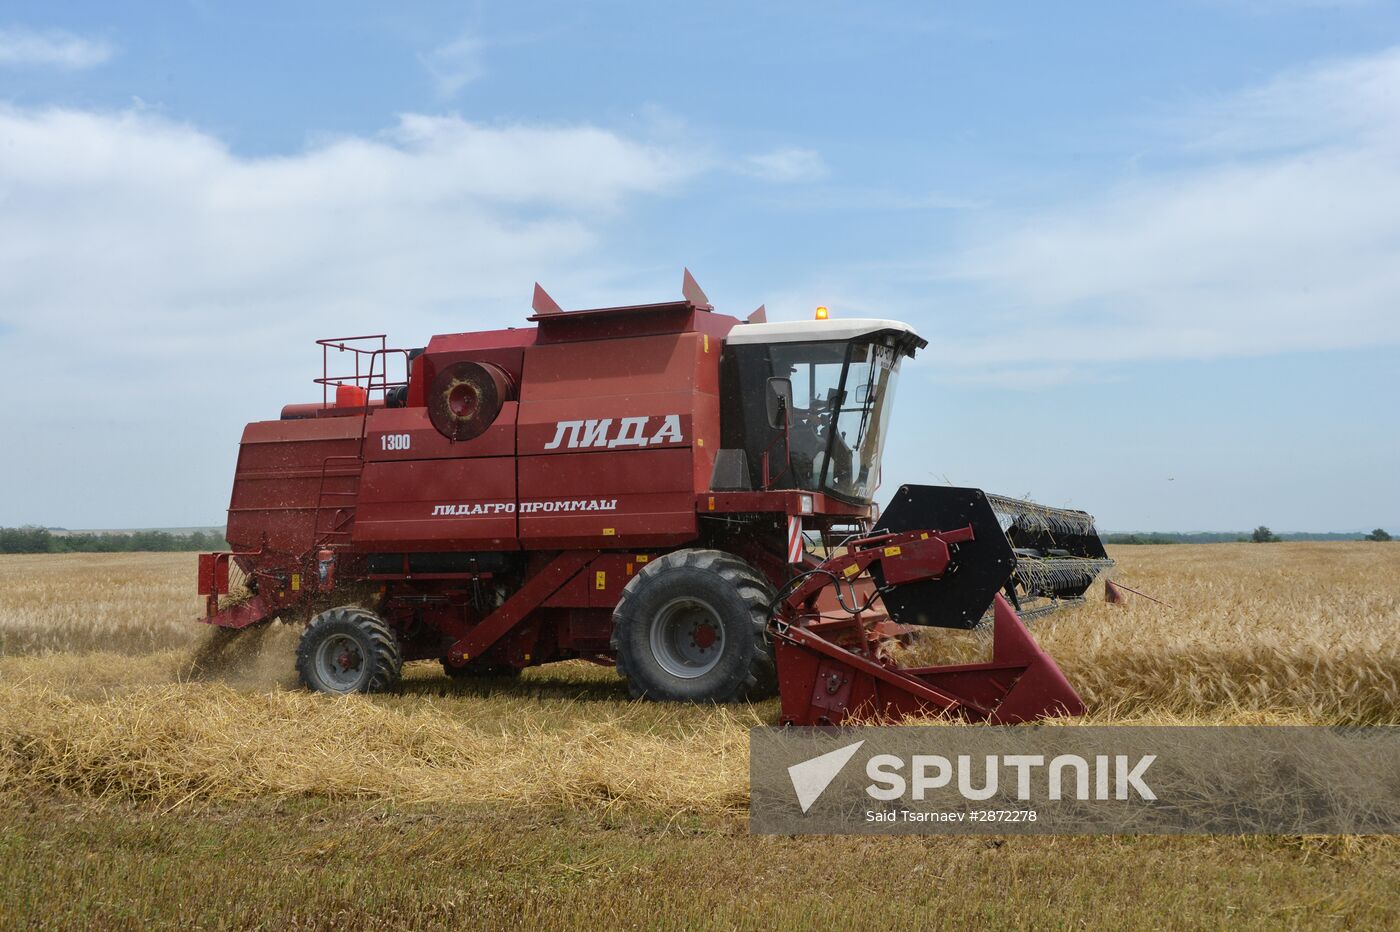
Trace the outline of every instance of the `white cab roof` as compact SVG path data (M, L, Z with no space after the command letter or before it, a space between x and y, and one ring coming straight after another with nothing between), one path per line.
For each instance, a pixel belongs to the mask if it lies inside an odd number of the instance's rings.
M809 320L743 324L734 327L725 339L728 344L735 345L766 343L832 341L845 341L871 334L889 331L906 333L923 342L909 325L899 321L879 319L831 318L826 320Z

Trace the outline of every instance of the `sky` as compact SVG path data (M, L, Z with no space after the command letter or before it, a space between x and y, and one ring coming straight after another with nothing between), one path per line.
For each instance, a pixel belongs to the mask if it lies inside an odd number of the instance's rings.
M807 319L820 303L837 316L903 319L930 341L900 378L881 499L902 481L969 485L1091 511L1105 530L1397 530L1400 517L1400 6L1385 3L1231 0L1152 4L707 3L72 3L8 0L0 9L0 358L8 391L0 412L0 523L94 528L222 524L242 425L319 396L317 337L387 332L391 345L420 346L432 335L522 324L536 279L567 309L675 299L688 266L719 310L742 317L762 302L771 319Z

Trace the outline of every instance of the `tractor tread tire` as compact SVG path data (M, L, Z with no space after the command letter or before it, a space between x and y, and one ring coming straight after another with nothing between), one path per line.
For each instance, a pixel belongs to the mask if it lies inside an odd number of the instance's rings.
M618 672L626 681L633 699L725 703L766 698L776 693L776 669L767 627L773 590L767 580L747 562L724 551L705 549L676 550L647 563L625 586L614 611L611 644ZM665 672L650 654L648 612L655 611L662 597L674 598L677 591L687 591L721 601L726 625L726 644L732 632L739 654L727 663L722 656L719 666L694 680L685 680Z
M336 694L351 692L376 693L396 691L400 685L403 661L398 636L379 616L358 606L349 605L329 609L313 617L299 640L296 655L296 666L301 684L312 691ZM360 643L363 662L370 664L369 673L353 689L346 691L331 689L321 682L315 671L315 651L321 640L333 634L349 635Z

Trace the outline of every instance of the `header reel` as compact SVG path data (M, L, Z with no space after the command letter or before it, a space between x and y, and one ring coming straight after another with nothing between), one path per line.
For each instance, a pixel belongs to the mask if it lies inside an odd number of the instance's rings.
M929 528L950 529L971 526L976 540L974 556L954 560L952 571L941 579L892 589L882 596L891 617L899 623L969 630L983 622L995 593L1001 590L1025 622L1041 617L1065 605L1078 603L1098 575L1113 566L1095 529L1093 517L1082 511L1055 508L968 488L902 485L872 533L887 533ZM876 582L884 588L879 568L875 568Z

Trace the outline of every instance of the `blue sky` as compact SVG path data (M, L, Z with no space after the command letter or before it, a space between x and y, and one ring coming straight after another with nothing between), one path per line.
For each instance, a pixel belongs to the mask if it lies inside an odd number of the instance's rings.
M429 334L519 323L538 278L567 309L673 297L688 264L720 309L740 315L765 302L773 318L806 317L819 302L842 316L890 316L913 323L932 344L902 379L885 481L950 481L1090 509L1108 529L1348 530L1400 525L1400 7L1375 3L1204 1L1178 4L705 4L7 3L0 11L0 353L12 390L0 418L0 522L100 527L220 522L242 424L312 396L316 337L384 330L400 345L420 345Z

